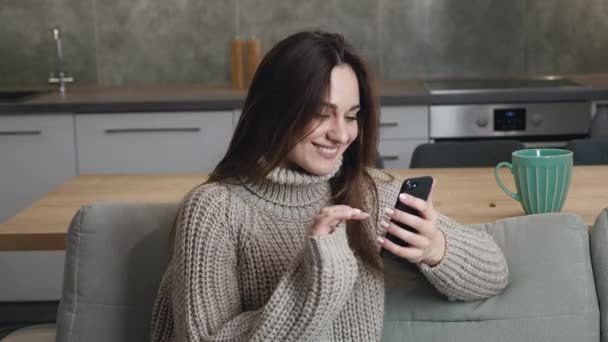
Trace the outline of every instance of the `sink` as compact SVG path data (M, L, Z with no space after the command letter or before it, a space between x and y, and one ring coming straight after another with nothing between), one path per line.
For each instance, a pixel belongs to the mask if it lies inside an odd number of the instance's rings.
M42 94L49 92L49 90L0 90L0 103L16 103L21 102Z

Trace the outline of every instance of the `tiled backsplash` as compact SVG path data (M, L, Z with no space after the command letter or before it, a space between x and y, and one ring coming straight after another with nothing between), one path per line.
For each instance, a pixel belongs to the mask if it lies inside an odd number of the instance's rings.
M0 47L0 86L44 85L53 67L55 50L50 29L56 25L62 27L67 72L76 78L76 84L129 85L160 83L229 82L229 40L235 36L246 38L254 35L261 39L264 51L286 35L301 29L319 28L343 33L366 56L381 79L527 74L608 72L605 54L608 49L608 6L605 0L572 1L568 0L466 0L319 0L297 1L271 0L134 0L130 1L112 0L6 0L0 6Z

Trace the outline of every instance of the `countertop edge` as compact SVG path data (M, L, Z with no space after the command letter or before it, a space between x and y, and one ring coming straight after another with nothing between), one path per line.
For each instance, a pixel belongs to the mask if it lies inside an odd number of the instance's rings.
M216 98L209 97L198 99L183 99L149 100L140 96L132 100L123 98L119 100L112 99L112 95L106 94L102 97L91 96L90 99L78 99L78 94L72 96L77 98L69 101L54 100L44 101L49 94L44 98L37 98L20 103L0 103L0 115L23 114L90 113L158 112L227 111L237 110L242 107L245 97L244 93L238 96L223 96ZM502 91L484 91L461 93L456 94L450 93L434 94L426 91L424 87L408 85L408 90L400 91L394 87L380 92L380 106L401 106L461 104L515 103L550 101L554 102L575 101L589 101L608 100L608 83L605 88L586 86L580 88L558 89L533 89ZM87 94L95 94L94 88Z

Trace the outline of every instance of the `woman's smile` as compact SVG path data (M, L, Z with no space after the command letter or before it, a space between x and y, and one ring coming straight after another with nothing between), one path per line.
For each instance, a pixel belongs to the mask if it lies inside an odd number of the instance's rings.
M338 147L330 147L314 143L311 144L315 146L319 154L323 157L329 159L333 159L337 157L338 155L338 151L341 149Z

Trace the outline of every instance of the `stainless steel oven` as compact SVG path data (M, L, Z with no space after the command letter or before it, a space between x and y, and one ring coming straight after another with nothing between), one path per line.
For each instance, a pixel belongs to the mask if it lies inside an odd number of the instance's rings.
M565 102L563 103L518 103L474 105L439 105L431 106L430 113L430 138L434 140L465 140L506 138L519 140L529 147L563 147L570 139L586 137L589 133L590 125L590 102Z
M548 101L471 104L433 104L430 108L430 138L435 141L495 139L514 139L522 141L527 147L563 147L571 139L588 137L591 123L591 102L572 100L566 101L555 99ZM427 86L432 94L448 94L452 96L465 95L470 92L505 92L542 87L578 87L573 82L565 81L539 83L535 80L522 80L510 81L498 80L484 83L483 81L470 81L428 82Z

